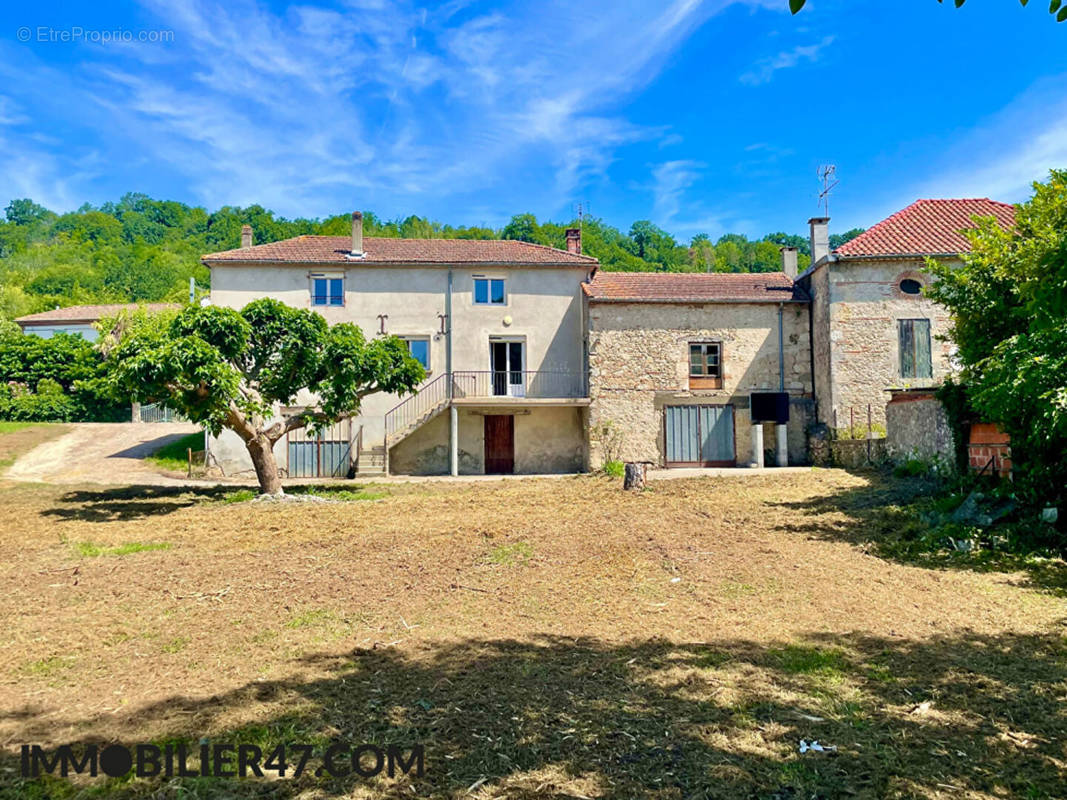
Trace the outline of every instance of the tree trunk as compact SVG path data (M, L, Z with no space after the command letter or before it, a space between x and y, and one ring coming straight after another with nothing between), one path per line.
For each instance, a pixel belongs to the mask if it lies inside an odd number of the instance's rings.
M247 448L255 469L261 493L278 495L283 493L276 461L271 441L265 436L261 434L246 443Z
M647 462L625 462L624 484L623 488L626 490L639 490L645 488L647 466Z

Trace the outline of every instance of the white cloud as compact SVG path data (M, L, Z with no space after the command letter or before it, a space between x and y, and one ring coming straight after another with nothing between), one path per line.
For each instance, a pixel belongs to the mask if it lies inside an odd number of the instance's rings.
M968 134L954 136L940 163L935 166L933 176L910 188L920 197L988 197L1007 202L1023 201L1032 195L1032 182L1047 179L1049 169L1067 169L1067 103L1060 88L1066 76L1054 76L1041 81L996 114L978 123Z
M551 166L552 176L543 186L524 186L525 201L568 209L580 187L602 176L623 145L667 134L662 127L632 125L619 112L622 103L657 77L671 54L700 25L730 5L766 6L767 0L684 0L622 9L606 0L577 4L562 1L502 7L487 14L461 0L432 11L416 7L410 1L352 0L341 11L307 4L276 12L254 0L191 0L185 3L142 0L157 27L174 30L174 44L96 48L80 67L61 74L19 52L9 63L0 49L0 75L13 74L58 116L71 112L121 159L139 160L183 179L207 206L258 202L290 215L320 215L348 207L395 209L427 206L419 197L475 197L487 187L509 187L534 164Z
M830 35L823 38L820 42L808 45L797 46L790 50L782 51L775 56L763 59L757 63L753 69L742 74L738 80L747 85L756 86L770 82L777 71L792 68L805 61L811 63L818 61L823 50L833 43L835 37Z

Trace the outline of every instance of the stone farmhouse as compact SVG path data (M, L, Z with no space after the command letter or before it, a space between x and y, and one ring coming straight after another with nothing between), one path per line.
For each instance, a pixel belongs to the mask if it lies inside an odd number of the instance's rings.
M353 321L369 335L398 335L427 369L428 378L413 397L367 397L361 414L313 438L296 431L276 446L278 464L291 478L357 474L481 474L578 472L617 458L665 467L803 464L808 461L808 436L816 426L844 428L855 413L882 422L889 388L936 385L952 368L950 350L938 337L948 326L944 311L923 295L925 258L958 260L968 245L960 230L973 226L972 216L993 216L1003 227L1014 224L1011 205L979 200L920 200L830 253L827 218L810 219L812 266L798 276L796 249L783 247L781 272L749 274L623 273L600 271L597 260L582 254L580 229L567 230L565 251L521 241L363 238L361 213L353 213L351 237L307 236L256 246L246 225L240 248L202 257L211 272L211 303L238 308L263 295L321 312L329 322ZM214 461L229 474L252 469L237 435L226 432L208 444Z
M970 246L960 231L974 227L973 217L994 217L1003 228L1014 227L1014 206L984 199L921 199L879 223L831 253L828 244L828 218L810 219L812 264L796 282L811 298L813 356L818 420L834 429L848 428L853 417L865 425L868 405L875 423L884 423L889 388L918 388L938 385L953 369L951 345L944 340L950 322L944 309L921 294L930 279L924 269L927 257L956 264Z

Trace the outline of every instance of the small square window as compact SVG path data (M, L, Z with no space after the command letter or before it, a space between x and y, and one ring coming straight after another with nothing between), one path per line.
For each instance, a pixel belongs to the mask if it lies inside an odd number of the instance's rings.
M690 377L701 378L721 378L721 345L717 343L690 343L689 350Z
M474 282L474 303L481 305L506 305L506 299L505 280L501 278L491 278L475 277Z
M416 360L427 370L429 370L430 364L430 338L418 337L405 338L411 356Z
M313 276L312 281L311 301L313 306L344 306L344 279L340 277Z

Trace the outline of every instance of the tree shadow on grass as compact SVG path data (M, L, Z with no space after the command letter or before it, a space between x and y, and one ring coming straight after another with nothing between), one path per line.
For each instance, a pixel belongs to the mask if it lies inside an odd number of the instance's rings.
M872 470L862 473L869 483L830 494L816 496L800 501L777 502L772 505L795 512L788 523L777 526L777 530L806 535L810 538L848 542L878 556L902 563L936 569L964 569L981 572L1017 572L1026 576L1017 585L1060 596L1067 596L1067 564L1061 559L1038 558L1010 552L983 550L973 552L935 551L907 545L931 529L922 519L913 504L939 491L938 485L925 478L898 478L886 472Z
M211 501L219 501L241 488L227 485L205 486L133 486L80 490L65 492L57 500L63 504L41 511L41 515L61 520L75 520L93 522L105 522L138 519L169 514L179 510Z
M169 514L184 508L200 505L206 502L244 502L253 498L259 490L249 486L219 484L212 486L130 486L96 489L81 489L64 493L57 499L63 504L40 512L44 516L64 520L75 520L93 522L106 522L138 519ZM387 493L380 487L369 487L365 484L345 481L331 484L321 483L293 484L284 486L286 494L314 496L326 500L341 502L378 499Z
M142 459L157 452L168 445L194 435L202 436L202 432L192 431L187 432L166 434L153 439L144 441L122 450L109 454L106 458L113 458Z
M357 650L346 655L313 655L296 662L292 679L256 681L205 699L174 696L125 716L41 720L21 713L0 718L8 742L50 742L80 732L84 741L133 743L171 741L255 744L267 751L278 743L311 743L321 752L333 741L425 748L426 774L385 779L299 777L276 781L218 778L121 781L105 779L7 778L11 797L70 797L86 787L117 797L273 797L321 796L479 798L752 798L925 797L966 793L1041 798L1061 796L1067 712L1061 698L1067 675L1067 649L1059 634L937 637L923 641L816 633L800 641L765 644L740 639L680 644L654 638L625 644L547 636L532 641L468 640L409 650ZM801 738L837 746L835 753L797 752ZM16 775L18 755L7 750L0 759L0 775Z

